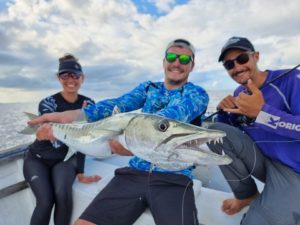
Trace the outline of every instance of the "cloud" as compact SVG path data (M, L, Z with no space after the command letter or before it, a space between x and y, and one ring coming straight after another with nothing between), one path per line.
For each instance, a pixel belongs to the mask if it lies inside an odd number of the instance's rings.
M272 68L287 68L295 65L300 56L300 32L298 26L300 5L295 1L273 0L247 0L243 1L233 0L225 0L221 2L216 0L207 1L201 0L180 1L170 0L146 0L165 13L160 15L142 12L139 9L148 5L138 5L138 1L122 0L112 0L108 1L100 0L56 0L50 1L17 0L1 3L0 15L0 96L8 88L26 96L26 92L36 91L38 98L44 97L45 89L51 91L60 89L60 85L54 77L58 65L58 58L67 52L77 56L86 74L86 80L81 89L85 92L97 94L96 99L105 97L116 96L130 90L140 83L146 80L156 81L163 79L162 61L166 44L174 38L185 38L191 41L196 47L196 66L190 80L208 89L233 89L235 85L228 76L217 60L221 47L229 37L236 35L248 37L261 53L260 65L261 69ZM5 101L19 101L15 96L10 99L8 95ZM32 99L23 98L24 101Z

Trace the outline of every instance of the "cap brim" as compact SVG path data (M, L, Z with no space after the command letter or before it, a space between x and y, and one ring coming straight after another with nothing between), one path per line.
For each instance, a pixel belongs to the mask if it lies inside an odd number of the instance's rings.
M82 72L77 70L67 69L63 70L61 70L57 73L59 74L67 72L70 72L78 74L82 74Z
M238 49L246 51L251 51L253 50L245 47L237 46L229 46L229 47L224 49L220 55L218 61L218 62L223 61L224 56L228 51L229 50L234 49Z

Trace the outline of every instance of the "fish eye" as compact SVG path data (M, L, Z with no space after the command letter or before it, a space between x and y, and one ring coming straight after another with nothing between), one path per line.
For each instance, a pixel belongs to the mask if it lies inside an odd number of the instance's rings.
M157 125L157 129L162 132L165 132L169 127L169 121L167 120L162 120L160 121L159 121Z

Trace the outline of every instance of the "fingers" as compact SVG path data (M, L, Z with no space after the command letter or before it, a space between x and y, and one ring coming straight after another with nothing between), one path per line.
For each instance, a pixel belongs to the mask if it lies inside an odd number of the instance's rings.
M222 110L226 108L228 108L232 109L237 107L236 105L236 101L235 97L234 97L230 95L229 95L225 97L219 104L217 108Z
M251 93L255 94L254 93L260 92L259 88L255 85L251 79L250 78L247 82L247 86L248 88L251 92Z
M38 128L36 132L36 136L37 140L46 140L55 141L55 137L53 135L52 129L51 125L47 124L44 124Z
M224 112L228 112L238 114L243 114L243 112L238 108L234 109L227 108L223 109Z

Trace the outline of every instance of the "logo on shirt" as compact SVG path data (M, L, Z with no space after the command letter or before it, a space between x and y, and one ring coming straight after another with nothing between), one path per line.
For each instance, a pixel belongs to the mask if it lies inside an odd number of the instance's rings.
M274 117L270 116L268 122L267 122L269 126L275 129L277 128L279 120L280 120L280 117Z
M270 114L262 111L263 112L260 112L259 116L256 120L257 123L260 123L265 125L274 129L281 128L286 128L284 129L299 131L300 133L300 124L290 123L291 122L280 121L281 118L277 116L273 115Z

